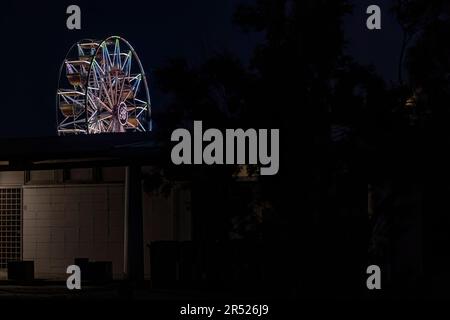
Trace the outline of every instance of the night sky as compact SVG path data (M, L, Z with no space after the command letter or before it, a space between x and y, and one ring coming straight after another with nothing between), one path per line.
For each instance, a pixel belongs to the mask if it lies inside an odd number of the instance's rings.
M136 50L148 75L153 108L162 108L164 99L152 83L152 70L161 66L169 59L175 57L183 57L193 64L200 63L215 52L226 50L234 53L247 63L255 46L263 40L262 34L247 34L231 23L231 16L240 0L213 1L209 0L174 0L137 2L115 1L27 1L23 2L13 1L2 2L1 20L2 40L0 57L2 61L2 120L0 131L1 136L43 136L55 134L55 95L60 64L70 46L78 40L85 38L102 39L110 35L119 35L129 40ZM376 1L383 9L383 30L372 32L365 28L365 8L374 1L362 0L355 7L354 14L345 18L345 30L348 41L347 52L359 62L365 64L373 64L378 72L388 82L396 78L396 68L401 36L398 26L389 11L390 1L386 0ZM71 4L78 4L82 11L82 31L71 31L66 28L66 7Z
M393 0L353 0L353 14L347 16L344 22L344 29L346 38L348 42L346 53L354 57L357 62L366 65L373 65L377 73L389 84L398 80L398 65L401 48L402 32L400 27L391 9ZM373 4L377 4L381 9L382 13L382 30L368 30L366 27L366 20L368 16L366 12L367 7Z

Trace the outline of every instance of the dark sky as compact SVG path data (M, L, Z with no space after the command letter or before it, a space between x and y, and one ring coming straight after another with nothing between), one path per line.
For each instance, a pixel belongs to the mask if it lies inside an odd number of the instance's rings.
M201 0L129 1L58 1L12 1L2 2L1 21L2 41L0 57L3 62L3 75L1 85L5 95L1 103L3 119L7 119L0 127L0 135L5 136L55 135L55 96L59 67L71 45L78 40L85 38L103 39L111 35L119 35L127 39L133 45L141 59L149 79L150 91L154 108L158 107L158 93L153 88L151 76L154 69L161 66L171 57L185 57L192 63L199 63L216 50L227 48L237 54L244 60L248 60L253 48L261 37L240 32L238 28L231 23L231 16L239 0L215 1ZM66 27L66 7L71 4L78 4L82 11L82 29L78 31L69 31Z
M344 24L344 31L348 43L346 52L350 55L354 57L357 62L367 65L373 65L377 73L381 75L388 84L392 81L397 81L398 77L398 63L400 54L402 37L401 29L395 18L391 9L393 0L352 0L354 6L352 15L348 15L345 19ZM373 4L377 4L381 9L382 13L382 30L372 30L366 29L366 21L368 16L366 12L367 7Z
M128 1L53 1L13 1L2 1L1 21L2 41L0 57L3 63L1 84L3 95L1 104L3 121L0 127L0 136L18 136L51 135L55 134L55 96L59 67L69 47L78 40L85 38L102 39L110 35L120 35L130 41L140 57L148 75L153 106L158 109L159 94L152 83L152 70L162 65L171 57L185 57L192 63L202 62L211 53L225 49L238 55L244 62L248 61L254 46L262 40L262 35L244 33L230 21L237 4L243 2L250 2L254 0L226 0L222 1L200 0ZM349 41L347 51L362 63L375 65L378 72L388 80L395 79L396 73L397 54L399 49L399 30L392 18L387 14L383 15L383 31L370 32L365 27L365 9L372 1L361 0L355 7L354 15L347 17L345 23L346 35ZM66 27L66 7L71 4L79 4L82 10L82 31L69 31ZM383 10L387 13L389 6L387 0L378 0Z

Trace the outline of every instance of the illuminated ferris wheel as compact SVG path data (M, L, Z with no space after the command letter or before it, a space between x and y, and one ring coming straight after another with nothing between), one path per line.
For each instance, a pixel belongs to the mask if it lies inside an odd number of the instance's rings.
M70 134L91 134L113 132L143 132L151 130L151 121L150 117L151 109L149 91L142 65L133 47L124 38L113 36L101 41L91 40L82 40L72 46L61 66L57 94L57 130L59 135Z

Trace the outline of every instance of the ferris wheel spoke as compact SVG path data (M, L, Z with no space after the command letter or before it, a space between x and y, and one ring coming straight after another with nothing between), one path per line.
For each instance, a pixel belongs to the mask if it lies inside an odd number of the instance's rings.
M135 101L138 102L143 105L147 106L149 104L147 102L137 98L136 97Z
M99 86L99 80L100 76L99 67L98 68L97 64L93 64L92 70L93 72L93 79L94 85L97 89Z
M119 102L120 101L123 100L121 99L123 95L124 90L126 81L125 82L125 78L124 80L123 78L120 90L117 98Z
M67 121L68 121L69 117L65 117L61 122L59 125L61 127L63 127Z
M139 126L142 131L145 131L145 129L140 121L138 119L138 122Z
M102 132L103 131L103 127L102 124L103 126L102 122L99 122L97 125L97 132Z
M102 123L103 122L99 121L97 122L95 128L96 126L96 132L98 133L102 132Z
M96 101L105 109L110 112L112 112L112 109L100 99L97 97L95 97Z
M114 132L115 126L114 120L113 122L112 120L109 124L107 131L108 132Z
M110 106L113 106L114 105L112 100L110 96L107 88L105 83L103 82L102 81L103 93L104 94L106 98L109 103Z
M132 87L135 94L137 96L138 91L141 83L142 76L143 75L139 74L136 79L135 82L134 82Z
M106 79L106 86L108 89L107 91L110 102L110 106L113 107L116 103L116 99L115 88L114 79L110 71L107 75Z
M103 114L101 115L100 116L99 122L100 121L102 121L107 120L112 118L114 116L111 114Z
M141 107L140 112L135 116L139 118L146 110L147 112L147 108L142 108Z
M98 108L97 107L95 101L95 95L89 93L88 96L88 101L87 101L89 106L91 106L94 111Z
M94 119L97 115L98 114L98 110L97 110L93 112L88 119L88 123L92 123Z
M66 124L61 124L60 127L66 127L70 125L84 123L84 120L76 120L74 121L64 123Z
M122 80L118 77L115 77L113 84L114 86L114 101L117 106L119 104L121 99L120 98L122 94L125 81L120 81Z
M84 51L80 45L81 44L77 44L78 54L80 56L84 55Z
M70 103L79 104L77 105L83 106L83 102L74 98L70 96L64 96L63 94L62 98L63 98L65 102Z
M116 39L115 43L114 54L114 64L113 66L121 70L122 69L121 64L121 55L119 39Z
M117 83L111 74L109 76L109 81L110 95L112 99L113 105L111 106L114 106L118 104Z
M97 60L94 59L92 63L92 65L94 69L98 75L99 78L102 78L106 73L104 69L97 61Z
M102 46L103 54L103 58L105 65L105 72L109 72L111 67L112 63L109 51L108 50L106 42L104 42Z
M95 127L95 131L96 133L101 132L100 125L100 123L96 123Z
M131 71L131 64L132 56L132 52L131 50L127 52L129 53L125 55L127 56L126 57L122 65L122 71L124 71L126 75L129 75Z
M85 94L86 93L77 90L71 89L61 89L63 90L58 90L57 94L59 95L66 96L84 96Z

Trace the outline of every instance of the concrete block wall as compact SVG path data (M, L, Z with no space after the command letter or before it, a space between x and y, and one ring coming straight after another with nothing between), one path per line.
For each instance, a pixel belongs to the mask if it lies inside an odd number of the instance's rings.
M117 184L107 184L103 185L69 185L23 186L23 260L35 260L35 269L36 277L43 278L66 278L66 267L74 263L74 258L88 258L95 261L112 261L114 277L119 278L123 277L124 193L123 185Z
M0 171L0 186L4 186L15 185L13 186L22 185L24 182L24 172L22 171L10 171L12 172L4 171Z

